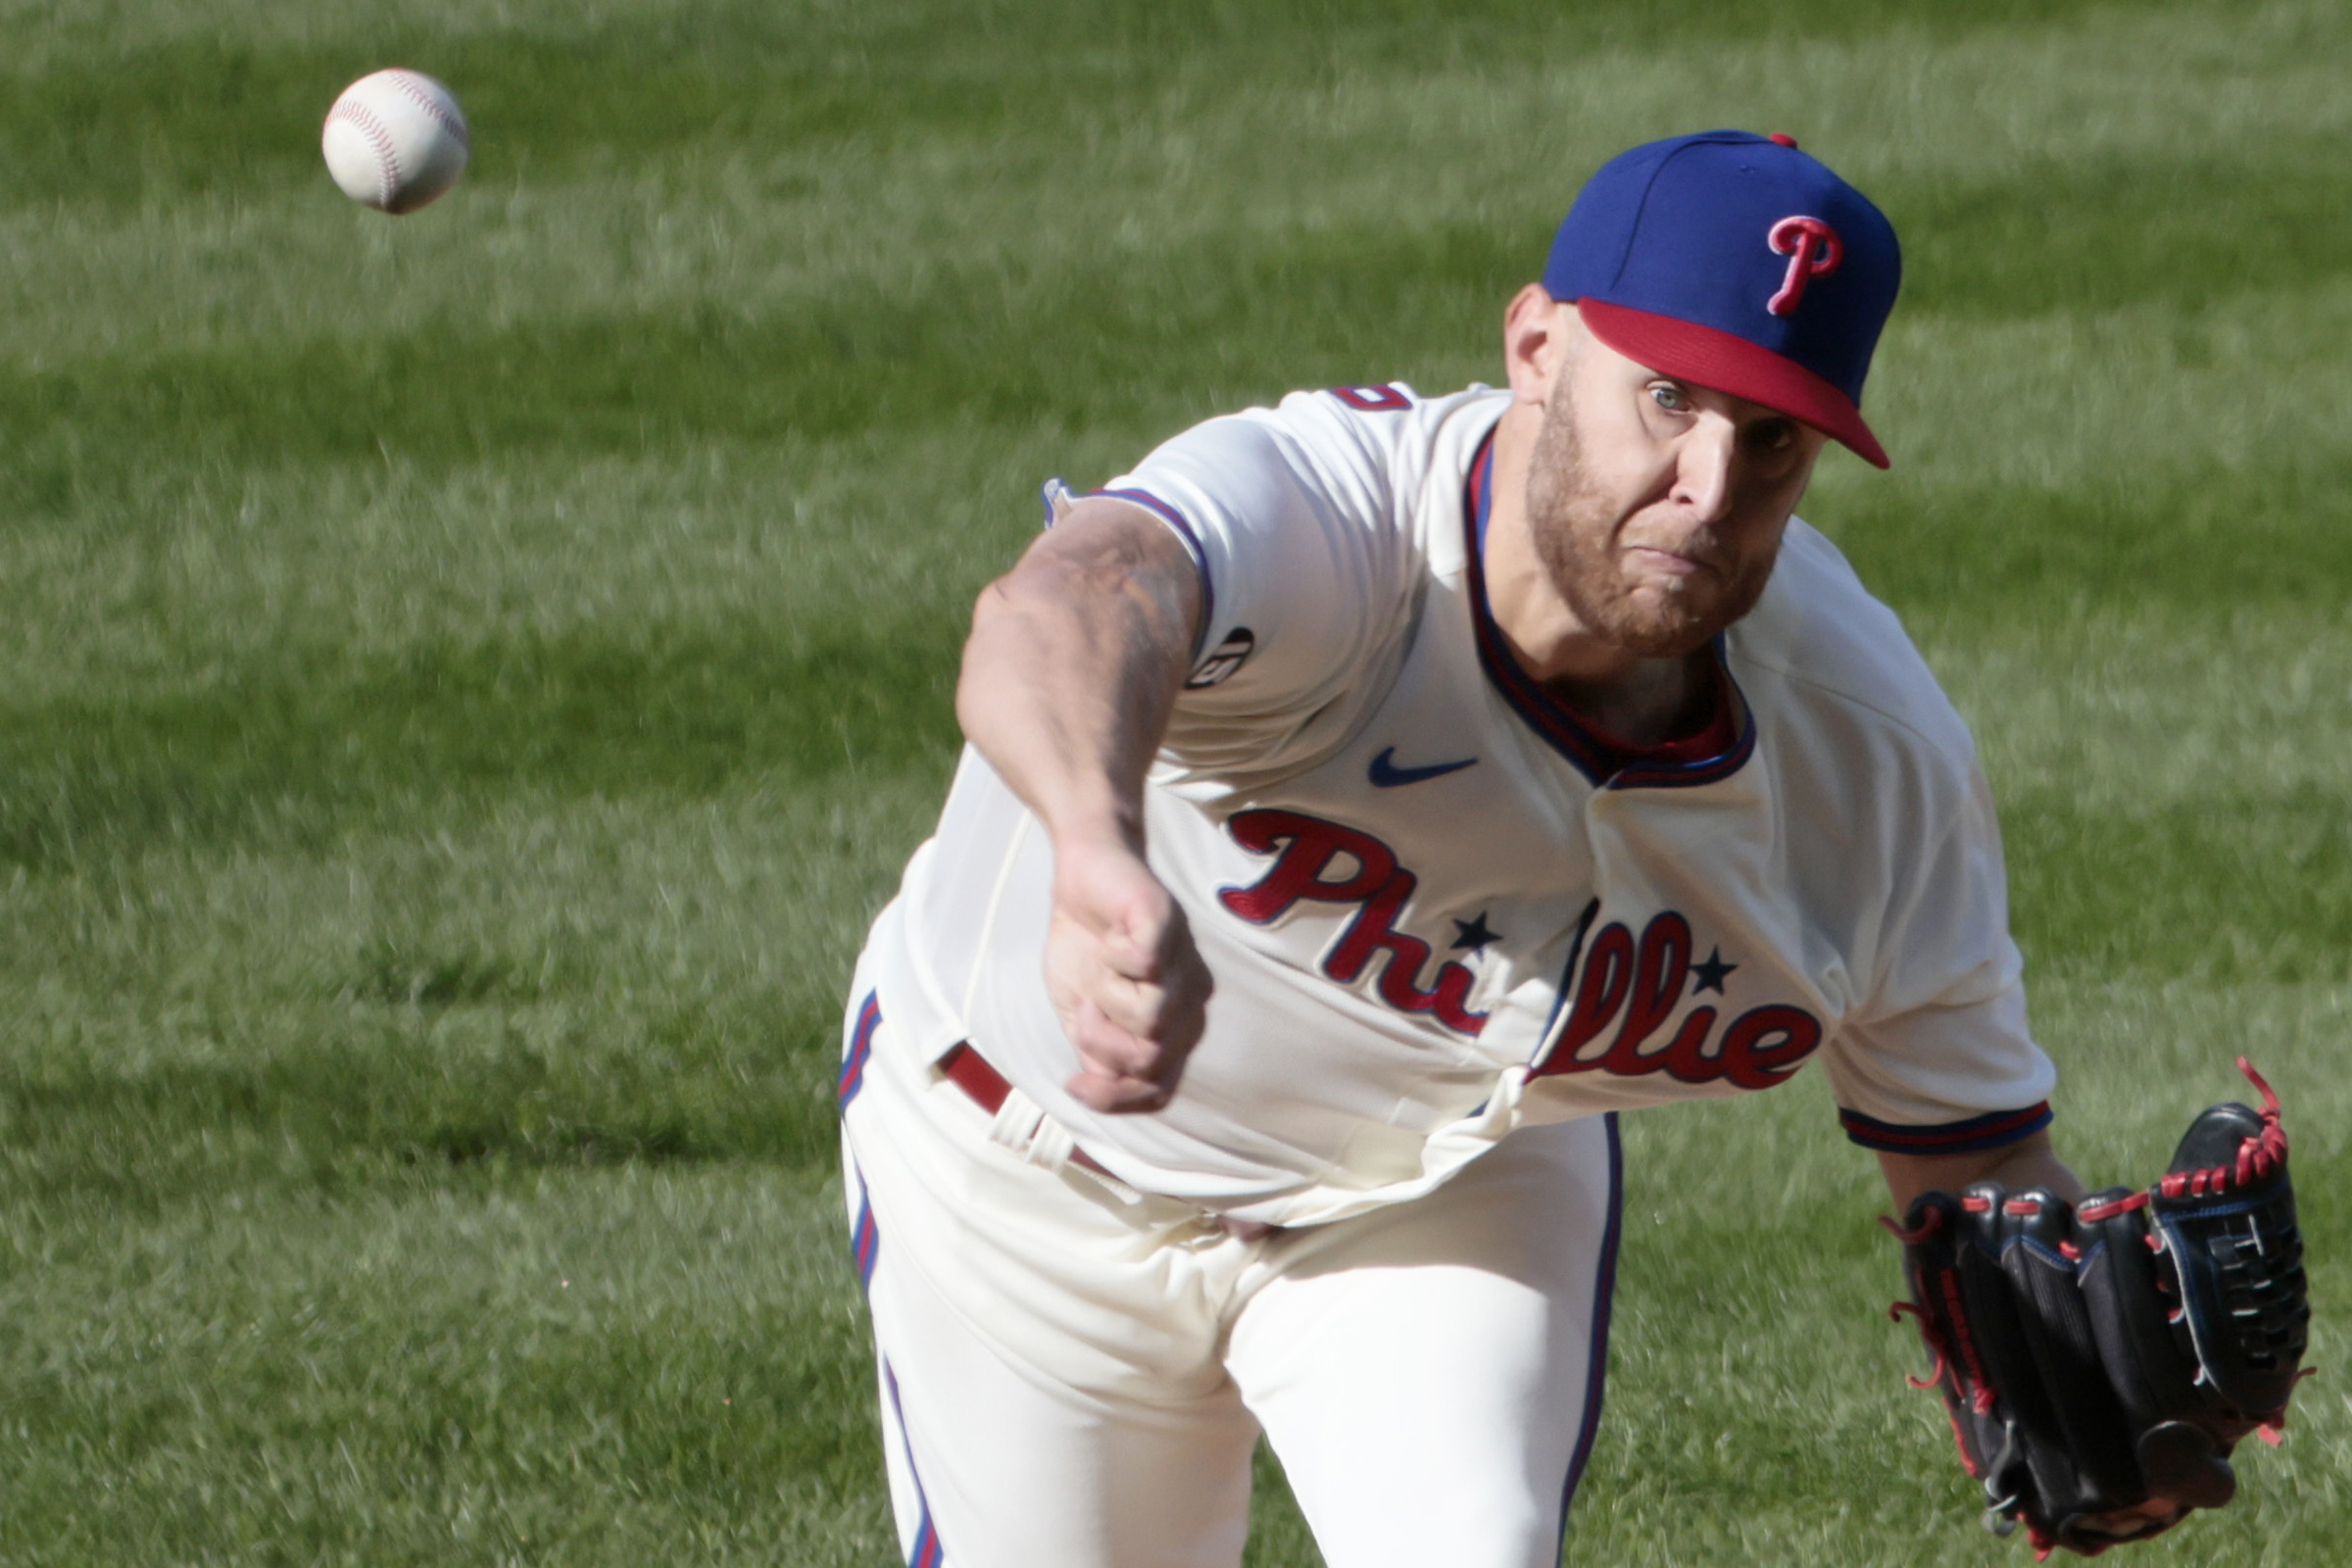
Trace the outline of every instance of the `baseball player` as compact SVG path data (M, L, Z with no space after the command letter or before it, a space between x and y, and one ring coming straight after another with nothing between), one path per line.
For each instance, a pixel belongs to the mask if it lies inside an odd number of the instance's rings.
M1771 1089L1818 1059L1851 1140L1877 1152L1897 1202L1983 1177L2082 1196L2047 1137L2054 1070L2029 1035L1994 814L1967 731L1899 626L1825 538L1791 515L1827 440L1886 466L1857 403L1900 272L1895 233L1872 203L1787 138L1720 131L1637 147L1592 178L1503 321L1505 385L1427 398L1401 384L1305 392L1183 432L1093 496L1052 495L1052 528L979 602L957 696L967 746L937 828L876 922L854 983L842 1078L847 1196L877 1346L889 1479L907 1560L918 1568L1233 1568L1243 1552L1252 1445L1267 1436L1333 1568L1532 1568L1559 1560L1565 1513L1597 1423L1620 1216L1620 1110Z

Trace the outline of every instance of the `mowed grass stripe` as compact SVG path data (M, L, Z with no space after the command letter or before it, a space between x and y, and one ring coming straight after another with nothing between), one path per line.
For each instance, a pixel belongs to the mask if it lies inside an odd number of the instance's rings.
M834 1297L832 1261L845 1227L837 1195L751 1167L702 1171L625 1169L561 1185L477 1172L423 1183L391 1179L336 1204L266 1194L121 1227L77 1255L0 1277L0 1395L9 1411L11 1495L71 1494L42 1540L0 1533L13 1562L298 1561L379 1565L450 1561L875 1561L886 1556L887 1517L864 1482L874 1441L870 1416L844 1424L840 1412L870 1405L863 1324ZM91 1309L69 1327L24 1310L68 1290Z
M490 641L466 648L428 642L387 660L358 660L329 649L273 648L188 690L0 709L0 861L30 867L85 865L165 842L184 846L265 840L313 845L388 812L413 818L461 808L459 803L517 786L558 796L627 796L657 791L696 799L746 782L800 786L924 765L939 772L956 740L949 694L962 622L941 615L875 617L853 632L795 641L774 628L710 623L638 637L601 637L585 626L567 636Z
M2191 636L2212 623L2211 605L2220 595L2241 614L2254 611L2326 627L2342 602L2341 585L2352 573L2352 440L2299 451L2286 461L2239 466L2179 450L2195 442L2185 435L2157 474L2117 457L2089 459L2071 486L1973 484L1895 474L1876 497L1863 485L1841 485L1837 499L1808 508L1824 517L1874 592L1965 642L1964 623L2007 628L2037 623L2055 608L2101 613L2103 624L2160 621ZM2116 385L2109 391L2122 416L2130 403ZM2156 445L2159 432L2144 428L2139 438Z
M219 453L260 466L389 458L427 471L548 451L637 454L695 441L803 441L885 429L917 436L942 422L1145 428L1188 406L1203 414L1224 398L1266 399L1298 385L1404 376L1415 368L1397 340L1484 338L1522 261L1487 228L1392 231L1349 228L1295 237L1287 244L1171 256L1141 277L1116 270L1016 278L941 267L919 301L861 287L752 317L710 302L685 311L483 327L464 321L360 341L318 340L277 350L120 356L0 376L0 423L24 433L4 471L14 513L57 515L129 482L115 455L134 442L150 462L192 464Z
M1532 268L1566 191L1624 137L1687 128L1692 75L1715 82L1723 121L1794 125L1886 200L1912 238L1915 303L1972 289L1993 311L2036 308L2013 286L2040 273L2092 290L2104 269L2151 289L2213 273L2142 261L2179 250L2132 243L2132 201L2150 207L2136 221L2210 226L2192 240L2254 278L2323 264L2342 218L2311 177L2343 128L2327 74L2313 66L2307 7L2258 9L2120 7L1955 38L1908 28L1821 42L1794 31L1724 42L1699 31L1669 56L1533 36L1486 53L1423 40L1402 59L1365 51L1366 18L1332 31L1330 50L1286 55L1255 37L1246 69L1177 48L1162 59L1106 51L1144 80L1090 93L1083 47L1054 55L1057 90L1005 103L992 121L880 140L736 135L723 82L693 96L707 133L682 147L631 141L626 75L602 128L564 128L540 148L526 125L485 129L474 175L433 215L394 225L345 208L314 164L315 127L272 126L261 140L285 167L267 179L240 174L233 138L204 140L207 176L161 188L135 208L46 197L0 225L0 293L33 318L0 351L48 365L125 343L139 349L409 325L439 312L481 323L713 298L726 311L808 310L808 289L865 284L921 297L936 262L1025 270L1045 259L1150 273L1162 254L1236 249L1230 232L1340 223L1399 230L1461 224L1527 234L1513 279ZM984 69L998 34L975 24L955 29L959 73ZM888 95L897 76L871 48L837 52ZM1394 142L1414 150L1407 171L1362 149ZM2262 223L2311 192L2294 224ZM2011 201L2049 181L2065 199ZM903 124L880 99L868 125ZM805 41L791 68L831 55ZM595 168L564 163L588 148Z
M684 309L538 313L484 322L452 295L437 320L366 337L192 349L130 345L0 373L0 418L24 435L11 461L17 508L58 510L124 444L136 440L149 459L225 450L257 463L391 454L431 466L542 449L630 450L685 439L809 437L950 418L1093 420L1143 428L1170 387L1283 389L1327 375L1416 376L1436 344L1447 362L1493 335L1496 302L1539 267L1542 224L1531 212L1523 224L1462 223L1402 228L1370 217L1304 229L1205 231L1181 250L1138 257L1103 246L1035 267L1002 255L975 266L936 264L918 283L843 281L754 307L713 291ZM2235 160L2082 169L2060 180L2045 170L1907 204L1899 186L1886 201L1915 235L1904 332L1962 332L1974 317L2147 307L2174 318L2169 338L2189 370L2212 367L2213 277L2228 277L2230 299L2326 285L2352 237L2352 207L2288 172L2295 150L2256 179ZM2176 258L2191 250L2209 256L2212 270L2183 270ZM2149 231L2151 206L2174 226Z
M2341 144L2341 129L2330 128L2252 143L2232 138L2186 151L2167 147L2002 166L1997 176L1890 182L1873 189L1906 240L1902 313L2000 318L2150 305L2185 315L2192 326L2221 284L2230 296L2301 289L2341 279L2341 257L2352 242L2352 181L2335 173L2327 149Z
M169 844L77 870L16 876L0 888L0 1001L14 1021L0 1067L0 1201L99 1194L125 1212L154 1213L269 1187L356 1200L382 1178L433 1180L433 1170L744 1159L821 1170L831 1166L842 980L941 783L928 777L863 781L840 795L751 789L714 802L506 800L491 809L458 801L420 834L409 817L372 836L353 825L314 854ZM62 1230L76 1235L83 1206L70 1203Z
M0 572L15 592L0 643L12 676L0 712L36 713L48 706L201 702L249 676L267 689L272 661L301 667L324 687L321 719L351 721L334 690L381 682L410 662L501 664L510 650L571 651L593 659L676 662L682 644L706 647L720 663L791 663L861 647L886 663L901 636L928 646L961 636L977 587L1012 560L1039 530L1039 481L1050 473L1105 476L1133 457L1126 442L1005 431L1000 439L953 432L929 443L826 445L812 450L715 448L623 461L494 463L432 476L379 465L244 473L215 469L129 484L124 495L69 522L53 518L0 533ZM760 699L788 710L812 694L775 691Z
M2352 951L2352 833L2340 790L2235 778L2224 773L2194 795L2153 798L2135 809L2083 809L2064 792L2011 792L2003 812L2018 935L2039 974L2081 973L2099 979L2341 982Z
M717 19L686 10L611 23L582 38L574 27L515 28L453 38L416 29L356 29L348 40L288 49L262 33L210 32L131 51L92 49L86 67L56 58L40 73L14 72L0 110L0 151L24 173L7 186L7 205L133 204L162 195L316 183L318 128L342 84L387 63L405 64L460 84L478 152L471 171L477 179L563 176L614 163L614 130L624 127L628 162L657 161L698 144L742 142L806 147L854 136L868 146L1007 122L1029 92L995 60L933 54L934 69L914 72L884 63L907 57L903 43L888 37L830 41L794 30L782 8L736 6Z
M80 1041L115 1051L55 1066L2 1073L5 1187L20 1200L92 1197L123 1215L153 1214L241 1192L286 1189L341 1198L474 1162L506 1170L744 1161L821 1171L835 1155L835 1105L827 1068L839 1016L832 997L731 996L714 1002L624 1003L534 995L506 954L384 952L353 963L355 996L340 1005L299 997L270 997L271 1025L220 1021L209 1058L125 1062L122 1048L153 1036L135 1019L86 1018Z
M1703 51L1766 37L1782 47L1851 32L1852 8L1842 0L1693 0L1669 16L1629 0L1565 9L1524 1L1468 12L1431 0L1348 5L984 3L762 5L737 1L693 7L505 8L491 24L436 5L373 10L326 23L310 7L220 7L203 23L146 29L79 17L80 7L35 6L0 104L0 162L13 171L0 204L117 203L307 177L319 122L340 84L384 63L410 64L458 83L481 138L483 175L562 173L624 159L658 161L709 144L792 145L854 140L872 146L935 136L977 137L1083 113L1087 94L1129 97L1165 83L1318 86L1347 74L1600 52ZM1934 46L2047 18L2032 0L1993 0L1962 10L1925 0L1879 0L1877 24Z

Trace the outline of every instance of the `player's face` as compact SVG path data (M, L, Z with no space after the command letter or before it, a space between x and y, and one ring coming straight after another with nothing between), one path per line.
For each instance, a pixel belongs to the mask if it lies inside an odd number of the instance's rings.
M1526 498L1535 546L1554 585L1585 629L1636 656L1670 657L1691 652L1751 610L1769 578L1788 519L1805 488L1825 436L1763 406L1659 374L1616 353L1577 324L1573 325L1534 449Z

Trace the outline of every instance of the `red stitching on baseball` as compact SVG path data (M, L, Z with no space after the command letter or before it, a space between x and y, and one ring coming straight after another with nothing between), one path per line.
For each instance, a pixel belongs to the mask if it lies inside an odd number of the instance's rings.
M340 100L330 111L329 123L339 120L358 128L375 150L379 168L379 206L388 209L398 192L399 168L395 148L387 129L377 118L363 105Z
M422 84L429 79L416 73L404 69L393 69L382 74L396 86L418 105L456 138L469 155L470 149L469 128L461 117L454 117L434 93Z

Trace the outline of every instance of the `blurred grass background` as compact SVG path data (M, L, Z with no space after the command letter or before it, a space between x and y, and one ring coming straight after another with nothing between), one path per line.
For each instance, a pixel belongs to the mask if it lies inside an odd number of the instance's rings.
M1895 471L1831 458L1806 508L1906 618L1977 728L2004 811L2039 1029L2063 1066L2062 1144L2093 1182L2146 1177L2246 1050L2285 1093L2320 1301L2314 1362L2286 1446L2251 1455L2240 1504L2134 1552L2135 1563L2333 1564L2352 1526L2352 1405L2340 1379L2352 977L2352 286L2351 21L2337 5L1762 0L1592 3L676 0L0 0L0 1562L23 1565L892 1562L860 1317L837 1224L829 1066L849 959L937 802L954 750L949 684L970 596L1030 535L1042 476L1100 481L1182 423L1296 387L1402 378L1433 391L1494 375L1497 318L1586 172L1635 140L1721 123L1791 131L1876 196L1905 234L1909 278L1869 399ZM1901 1389L1916 1344L1878 1315L1895 1286L1872 1171L1808 1080L1779 1095L1628 1120L1632 1204L1606 1425L1571 1527L1571 1563L1953 1564L2018 1560L1977 1530L1934 1399ZM396 221L346 205L317 163L317 124L345 80L391 63L442 75L472 116L474 167L440 206ZM1316 1561L1267 1465L1255 1568Z

